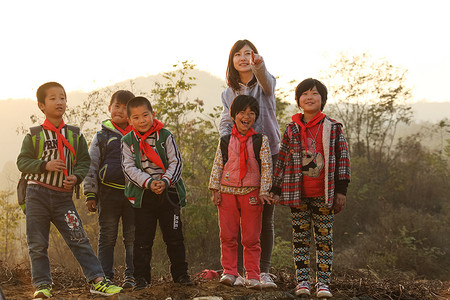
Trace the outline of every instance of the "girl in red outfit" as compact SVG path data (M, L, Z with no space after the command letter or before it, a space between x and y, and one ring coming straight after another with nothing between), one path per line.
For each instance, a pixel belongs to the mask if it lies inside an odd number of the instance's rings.
M220 282L232 287L238 275L237 266L237 241L239 228L241 224L242 242L244 249L244 266L246 270L246 277L245 284L247 288L261 289L259 264L261 251L260 238L263 203L271 203L273 199L269 197L272 173L272 161L268 138L264 135L258 133L252 128L259 115L259 106L257 101L253 96L241 95L235 98L230 108L230 116L234 123L231 133L221 137L215 158L210 180L209 187L213 192L213 199L216 206L218 206L221 247L221 262L224 270Z

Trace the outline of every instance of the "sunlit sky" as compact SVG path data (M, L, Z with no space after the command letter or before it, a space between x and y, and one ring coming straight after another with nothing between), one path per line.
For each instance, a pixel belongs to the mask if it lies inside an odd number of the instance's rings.
M76 90L88 91L128 79L155 74L169 70L176 61L190 60L200 69L224 79L229 50L236 40L246 38L253 42L265 60L269 72L279 77L278 86L283 87L292 79L299 81L307 77L317 77L340 51L356 55L367 51L375 58L385 58L395 65L409 70L408 83L413 89L414 100L450 101L450 45L449 41L450 27L448 1L360 1L282 1L246 1L242 0L176 1L165 0L153 1L128 1L101 0L55 1L39 0L25 1L1 1L0 8L0 99L17 98L34 98L37 86L47 81L57 81L64 85L68 92Z

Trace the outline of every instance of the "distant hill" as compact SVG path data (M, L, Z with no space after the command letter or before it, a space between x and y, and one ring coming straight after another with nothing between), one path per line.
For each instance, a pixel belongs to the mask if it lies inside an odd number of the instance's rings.
M21 126L28 128L32 124L29 117L33 114L41 114L37 106L35 99L11 99L7 100L0 100L0 123L4 131L2 147L0 159L0 170L4 169L4 164L9 161L15 162L19 151L23 137L23 133L17 132L17 128ZM193 70L189 75L198 78L195 82L197 85L188 93L188 97L192 100L198 98L204 101L205 111L211 111L214 106L221 105L220 95L226 84L224 80L204 71L198 70ZM416 122L421 122L425 121L433 123L441 120L446 117L450 119L450 102L440 103L423 101L412 104ZM112 86L104 88L114 90L120 88L129 89L136 93L141 92L149 93L155 86L155 81L164 82L160 73L159 75L140 77L130 80L116 83ZM68 102L69 106L75 106L81 103L87 98L88 93L79 91L68 92ZM109 95L104 102L109 103ZM12 167L9 164L8 171ZM133 88L130 86L133 81ZM0 177L0 187L2 180Z

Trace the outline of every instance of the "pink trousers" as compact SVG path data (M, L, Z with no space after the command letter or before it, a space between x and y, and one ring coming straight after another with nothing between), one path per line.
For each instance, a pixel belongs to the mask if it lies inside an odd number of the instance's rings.
M241 225L242 246L243 245L244 266L247 274L246 279L259 279L260 270L259 265L261 252L260 243L260 238L263 206L259 197L259 189L244 195L221 194L221 202L218 208L219 218L221 249L221 261L224 273L238 276L237 265L237 240L239 229Z

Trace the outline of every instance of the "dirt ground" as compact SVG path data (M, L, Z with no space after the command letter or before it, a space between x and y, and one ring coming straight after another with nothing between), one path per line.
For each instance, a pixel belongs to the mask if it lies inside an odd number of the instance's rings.
M293 293L295 282L293 275L283 271L274 272L277 277L275 281L279 288L275 290L254 291L241 287L230 287L220 284L217 279L211 280L206 280L193 275L194 286L183 286L173 283L167 278L161 278L153 282L151 287L137 292L127 291L107 298L113 300L132 300L136 299L163 300L185 300L189 299L208 300L260 300L283 299L297 299ZM450 299L450 282L433 281L427 280L404 281L391 279L387 280L376 279L360 271L353 271L349 270L345 273L335 277L330 287L334 295L333 299L369 300L374 299L435 299L439 300ZM53 290L53 299L63 300L70 299L95 299L106 297L89 294L89 287L79 274L72 274L58 270L52 270L54 283ZM4 270L0 276L0 284L6 299L10 300L19 299L31 299L34 290L31 284L30 271L24 268L18 268L11 270Z

